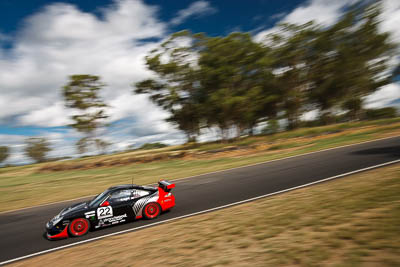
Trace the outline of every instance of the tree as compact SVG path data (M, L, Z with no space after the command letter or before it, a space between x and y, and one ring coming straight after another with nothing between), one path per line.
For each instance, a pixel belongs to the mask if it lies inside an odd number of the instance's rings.
M279 97L276 96L275 78L272 74L272 68L269 49L253 41L250 34L237 32L224 37L202 37L202 47L199 53L198 64L200 68L200 85L204 99L203 105L205 110L205 117L209 126L217 126L221 131L223 139L228 138L224 132L236 126L238 137L245 129L252 135L252 130L259 120L265 117L274 116L276 112L276 108Z
M47 155L49 151L51 151L50 145L46 138L45 138L31 137L33 138L29 138L25 141L26 145L25 150L25 154L34 160L38 163L46 161L46 155Z
M362 110L362 102L361 98L360 98L356 96L356 97L346 99L342 106L344 108L342 109L348 110L347 114L346 114L351 120L355 120L359 119L361 114L360 114Z
M186 133L187 141L190 142L196 142L196 137L199 133L199 128L200 114L198 114L199 110L195 104L186 103L179 109L172 109L170 117L167 118L166 121L178 125L179 129Z
M269 120L267 125L262 129L262 134L274 134L278 132L280 127L278 120Z
M94 140L96 146L99 151L101 151L102 154L104 154L108 151L107 150L111 145L112 144L104 140L97 138Z
M0 163L1 163L6 160L9 155L9 148L6 146L0 146Z
M310 79L309 81L310 72L309 65L307 64L310 53L311 44L315 39L318 32L317 26L314 23L310 22L302 25L286 24L281 24L279 32L269 36L272 42L272 53L274 57L274 61L275 73L277 77L277 85L281 91L281 110L285 111L285 116L288 120L288 128L293 129L299 126L300 117L307 109L308 100L307 93L310 87Z
M248 33L233 33L225 37L208 37L203 34L192 34L186 30L173 35L157 49L151 52L146 58L148 68L156 73L157 78L143 81L136 83L135 93L144 93L149 94L152 101L172 114L166 121L176 123L180 129L186 133L189 141L193 141L201 127L219 127L223 139L228 138L228 131L233 128L237 128L237 137L247 128L251 134L252 129L260 118L271 115L276 113L276 104L279 98L275 96L276 87L272 86L274 78L267 56L269 50L254 42ZM182 38L186 41L187 45L182 45Z
M363 97L375 91L382 86L392 81L391 77L388 62L393 54L395 45L390 42L388 33L379 32L379 16L380 12L379 5L360 5L351 9L334 25L324 30L320 30L315 41L311 46L311 53L307 64L310 69L311 88L309 92L310 101L316 104L323 116L335 108L344 108L353 119L359 119L361 115Z
M398 116L398 112L396 108L394 107L383 107L385 108L370 109L366 109L365 112L366 119L372 120L377 119L390 118L394 118Z
M100 80L100 76L88 75L73 75L69 77L70 81L63 88L63 93L65 104L68 108L72 108L78 111L80 114L72 116L74 123L69 125L85 136L76 143L79 153L86 153L90 147L93 146L97 147L99 150L103 150L103 141L97 137L97 130L105 126L104 120L109 117L104 113L107 106L102 100L99 95L99 91L105 86Z
M139 82L134 85L134 92L138 94L148 94L153 102L154 102L172 115L166 120L178 125L179 129L186 133L188 141L194 141L200 130L200 112L198 102L199 93L198 72L193 63L193 59L195 56L195 50L193 46L189 45L182 45L180 41L187 41L190 35L187 31L172 34L169 39L154 50L146 57L146 64L149 70L153 71L157 75L157 79L149 79Z
M317 109L321 112L319 121L325 124L334 122L336 118L331 113L344 110L354 119L359 119L363 112L363 98L392 80L393 75L400 73L400 65L392 72L388 64L395 47L389 40L389 34L378 31L379 23L379 6L366 1L356 3L337 23L328 27L310 22L302 25L282 24L278 32L268 36L267 43L256 43L250 34L237 32L225 36L209 37L204 34L193 34L187 31L177 32L146 57L147 68L156 74L156 78L142 81L136 84L135 93L144 93L149 95L151 100L171 114L167 121L177 124L179 128L186 133L189 141L197 136L202 127L219 128L223 140L231 137L232 130L236 129L237 137L244 133L252 134L252 129L260 122L287 118L289 129L299 127L301 116L308 111Z

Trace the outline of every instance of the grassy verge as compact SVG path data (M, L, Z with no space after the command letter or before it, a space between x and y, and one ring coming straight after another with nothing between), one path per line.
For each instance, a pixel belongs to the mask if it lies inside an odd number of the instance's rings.
M161 178L174 179L195 175L287 157L339 146L391 136L400 136L400 123L398 118L397 120L391 120L368 122L349 129L347 124L298 130L269 136L254 137L237 141L236 145L243 143L251 144L252 148L208 154L199 154L196 158L192 156L178 159L154 161L147 163L134 163L118 166L51 172L40 171L46 163L18 167L0 168L0 211L4 211L97 194L112 185L131 182L132 176L136 184L147 184L155 182ZM128 157L137 152L126 153L75 160L70 162L101 160L107 161L111 158ZM340 131L336 131L340 128L344 129ZM219 146L225 144L213 144ZM171 148L163 148L164 151ZM210 143L203 146L210 146Z
M237 266L400 266L400 164L383 168L370 171L333 181L210 213L180 220L140 231L105 239L94 243L86 244L15 263L13 266L47 266L63 258L63 264L70 266L108 266L112 265L127 266L154 266L158 265L185 266L222 266L226 265Z

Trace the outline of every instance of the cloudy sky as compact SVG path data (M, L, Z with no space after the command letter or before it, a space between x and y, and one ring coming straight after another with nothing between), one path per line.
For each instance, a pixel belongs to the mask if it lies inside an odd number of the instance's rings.
M222 0L218 1L160 0L74 0L58 1L36 0L25 1L0 0L0 41L0 145L10 146L12 155L6 163L26 163L30 161L22 153L24 139L31 136L45 136L51 141L53 149L51 156L69 156L75 154L74 142L81 136L68 127L70 111L64 107L61 96L61 87L66 84L68 76L74 74L90 74L99 75L107 85L102 95L110 107L110 127L102 133L104 138L113 144L111 150L121 150L130 145L138 146L144 143L159 141L170 144L178 144L184 142L184 135L163 120L169 115L154 105L143 95L133 95L131 84L154 75L145 69L144 56L172 33L184 29L216 35L225 35L237 30L253 32L256 41L272 30L275 24L283 21L295 23L302 23L313 20L324 25L330 25L338 19L345 8L357 0L308 0L276 1L266 0L238 1ZM381 27L383 31L391 31L395 40L400 42L400 0L385 0ZM400 104L400 85L395 83L384 87L367 99L368 107L376 107Z

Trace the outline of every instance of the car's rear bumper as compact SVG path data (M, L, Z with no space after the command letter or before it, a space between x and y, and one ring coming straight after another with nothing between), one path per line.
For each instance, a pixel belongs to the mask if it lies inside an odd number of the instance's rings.
M170 209L175 206L175 198L172 194L168 194L168 195L160 199L159 199L158 203L159 203L162 209L162 211L165 211Z

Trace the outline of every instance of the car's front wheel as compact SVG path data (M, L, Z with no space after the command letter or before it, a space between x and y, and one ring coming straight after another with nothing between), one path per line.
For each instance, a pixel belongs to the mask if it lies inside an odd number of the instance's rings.
M155 202L151 202L146 205L143 210L143 216L147 219L153 219L157 217L158 217L161 212L161 208L159 204Z
M90 222L86 219L82 218L77 218L79 219L75 219L69 224L68 228L70 235L76 237L85 235L89 230L90 226Z

